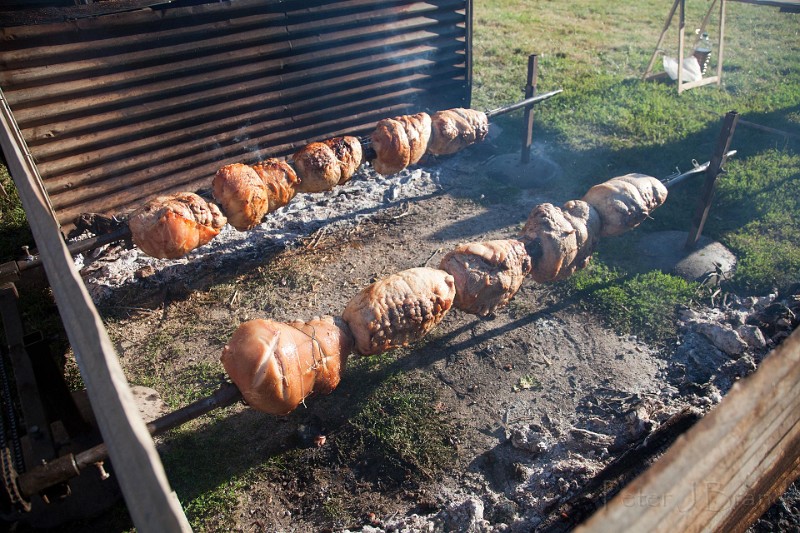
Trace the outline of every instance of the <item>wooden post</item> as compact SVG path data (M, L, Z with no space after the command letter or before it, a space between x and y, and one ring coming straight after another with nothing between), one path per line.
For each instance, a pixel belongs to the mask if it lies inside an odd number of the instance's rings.
M724 42L725 22L725 16L726 0L720 0L719 30L719 39L717 59L717 78L716 82L718 87L721 86L723 63Z
M531 104L525 107L524 116L524 127L521 157L521 164L527 164L530 160L530 151L532 143L533 126L534 116L533 112L534 106ZM528 59L528 63L527 80L525 88L525 99L535 96L538 74L538 58L536 54L531 54Z
M683 90L683 64L685 49L685 0L680 0L679 19L679 45L677 65L677 85L679 95Z
M473 44L473 33L474 21L473 23L474 11L473 0L467 0L465 7L465 67L466 72L465 77L465 107L469 108L471 104L473 81L473 65L474 61Z
M104 441L108 448L129 511L138 532L182 532L191 530L177 498L170 488L157 451L137 408L110 339L63 240L57 222L49 209L45 191L37 185L35 168L31 160L25 156L25 143L4 97L0 91L0 143L16 185L47 274L68 338L73 349Z
M677 87L679 94L686 90L714 83L718 86L721 86L724 40L725 18L725 6L726 0L720 0L719 43L717 50L717 70L715 75L689 82L683 83L683 62L686 50L685 29L685 0L675 0L669 13L662 31L643 77L644 80L663 76L667 73L661 73L657 75L651 75L660 47L671 24L676 10L680 7L679 16ZM717 0L713 0L703 19L701 26L701 32L706 26L709 18Z
M643 77L643 79L647 79L650 75L654 66L658 53L659 49L663 42L667 32L672 22L676 10L681 0L675 0L671 9L668 14L663 28L655 48Z
M694 249L702 233L711 205L717 178L722 171L722 167L726 161L729 148L738 119L738 112L730 111L726 115L718 140L716 147L706 171L706 178L703 190L696 206L691 228L685 246L687 250Z
M728 533L746 530L788 487L800 475L800 329L798 329L764 360L756 372L735 385L719 405L676 441L656 463L627 486L608 503L577 529L576 533L617 533L621 531L640 531L672 533L682 531L711 531Z

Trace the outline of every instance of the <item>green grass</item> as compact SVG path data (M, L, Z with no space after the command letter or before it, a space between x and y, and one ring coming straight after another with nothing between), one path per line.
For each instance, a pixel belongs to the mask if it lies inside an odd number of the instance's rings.
M187 517L194 531L203 532L215 532L225 528L231 521L241 494L246 487L244 481L238 477L222 483L212 490L201 494L189 502L184 509Z
M135 361L125 361L126 376L131 384L153 388L158 391L162 399L171 411L194 401L207 396L216 389L217 385L223 381L224 373L222 365L216 360L212 362L200 361L184 363L192 354L185 348L188 338L197 334L187 322L181 322L175 331L171 328L157 328L134 348L137 356ZM125 339L125 325L118 328L110 328L110 334L115 343Z
M687 305L699 295L699 284L657 271L634 275L627 275L619 270L611 269L599 262L595 262L586 269L578 273L563 283L563 288L567 294L579 297L587 307L598 314L620 334L634 334L651 343L662 344L674 338L677 332L676 315L678 305Z
M800 280L800 229L796 220L800 185L800 159L797 136L800 131L800 16L762 7L730 3L727 10L723 87L706 86L678 94L674 84L641 80L670 6L654 0L641 2L532 2L496 0L476 4L474 107L489 108L521 98L528 53L539 54L539 91L563 88L565 92L537 107L534 140L548 146L549 154L565 170L560 201L579 196L594 183L635 170L659 177L690 168L692 159L703 162L711 158L725 113L736 109L742 120L795 134L789 136L758 130L740 122L731 146L739 152L727 165L729 172L721 178L704 234L729 246L739 259L738 269L725 288L735 292L761 294L776 288L784 291ZM671 189L669 202L635 232L688 230L703 177ZM519 116L508 116L499 121L505 130L498 145L518 145ZM708 5L687 5L688 44ZM661 49L666 55L677 56L677 17ZM622 291L634 296L639 292L619 286L598 295L613 301L621 299ZM708 29L716 47L718 14L714 10ZM623 307L607 304L605 311L624 315ZM646 298L639 302L635 298L624 305L648 307ZM661 71L661 55L657 57L654 72ZM609 249L625 248L614 243Z
M22 252L21 247L26 245L34 248L34 242L15 186L5 165L0 164L0 262L19 258Z
M244 436L238 435L230 418L235 414L236 406L221 410L223 417L215 418L213 424L209 424L206 416L172 431L165 435L162 447L162 461L173 488L179 496L194 531L219 531L232 522L240 496L244 492L247 481L247 468L230 458L249 457L258 447L250 433Z
M431 479L455 460L455 451L446 439L451 433L446 414L433 408L434 390L419 377L411 378L406 374L396 374L384 381L361 405L360 411L349 420L345 436L348 446L339 448L346 462L351 464L368 463L383 477L397 481Z
M800 281L800 221L797 216L800 210L800 154L774 149L768 149L745 160L732 162L729 166L729 173L720 180L717 197L717 206L726 216L714 216L709 223L709 231L719 235L722 241L736 253L739 263L733 283L735 289L748 293L763 293L777 288L784 289Z

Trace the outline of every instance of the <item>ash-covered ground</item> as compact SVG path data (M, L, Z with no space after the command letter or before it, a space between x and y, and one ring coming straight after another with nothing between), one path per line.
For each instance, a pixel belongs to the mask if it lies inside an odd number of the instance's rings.
M367 464L326 466L351 415L348 400L369 384L357 382L346 372L338 389L279 419L240 406L229 423L229 431L252 435L247 455L236 459L244 471L291 447L312 426L327 436L311 474L251 482L225 529L243 531L558 531L571 529L664 450L647 447L648 437L659 431L666 443L719 402L735 381L753 372L766 353L794 327L787 310L794 304L775 295L759 298L729 298L717 308L686 309L681 315L682 333L675 346L652 347L633 336L619 336L574 301L561 301L550 287L527 282L508 307L485 320L452 310L429 341L413 348L395 363L400 371L416 374L434 385L437 409L447 414L451 434L443 435L456 457L453 467L429 480L390 485L366 475L375 467ZM215 320L270 318L282 320L340 313L351 296L374 279L414 266L436 266L448 250L461 242L515 237L533 205L544 202L562 203L575 194L568 183L550 179L559 170L548 160L546 147L538 147L536 164L528 187L519 174L506 181L492 172L486 155L468 154L385 178L364 167L351 182L326 194L300 196L248 233L226 228L216 240L178 261L154 260L134 250L110 249L80 261L86 283L97 302L106 305L131 288L147 293L178 282L202 290L215 273L253 267L263 258L303 242L309 254L324 246L325 258L314 265L312 293L276 286L269 310L214 309L206 312ZM144 341L167 320L182 320L182 304L165 302L158 321L148 312L120 323L126 339L117 346L125 366L133 364ZM219 350L200 337L182 350L194 360L216 362ZM329 502L348 498L345 513L332 517L321 512ZM366 236L353 245L347 239L356 230ZM604 468L617 464L623 473L612 477ZM177 375L186 361L172 360ZM784 525L798 524L782 514Z
M141 278L151 278L150 283L167 283L174 279L190 279L198 269L225 268L226 264L250 260L290 245L324 227L326 232L357 223L360 219L373 215L377 210L432 195L443 190L439 172L427 172L418 168L387 179L366 168L362 168L350 182L329 192L316 194L298 194L288 205L269 215L262 224L247 232L240 232L227 224L213 241L178 260L156 259L148 256L137 248L125 249L100 250L95 257L80 257L75 260L93 297L97 302L113 296L113 289L129 284L135 284Z

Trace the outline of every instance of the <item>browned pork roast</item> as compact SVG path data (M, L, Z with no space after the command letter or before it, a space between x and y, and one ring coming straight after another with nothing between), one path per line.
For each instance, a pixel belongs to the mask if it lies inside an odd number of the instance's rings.
M340 163L331 147L322 142L313 142L306 145L295 153L292 157L299 181L296 187L298 192L317 193L333 189L341 179L341 167Z
M218 234L226 222L226 218L215 204L208 202L195 193L179 193L172 195L158 197L148 202L129 217L128 222L133 242L147 254L153 257L174 259L184 256L192 250L209 242Z
M486 317L498 308L506 305L519 289L525 277L531 271L531 261L521 241L509 239L461 244L444 256L439 267L453 276L455 282L456 292L454 303L455 307L466 312Z
M338 384L348 356L352 352L353 339L346 325L341 320L328 316L314 318L308 322L296 321L286 323L263 319L251 320L240 325L224 348L221 357L221 361L228 375L240 390L246 402L255 409L275 415L283 415L292 411L311 394L329 394Z
M350 136L344 136L342 137L336 137L323 141L326 145L330 147L340 165L340 177L338 185L342 185L349 181L361 164L363 155L360 141L356 137Z
M435 155L445 155L455 153L476 142L482 141L487 135L489 126L487 117L484 112L462 108L456 108L437 112L431 118L431 136L428 146L428 153Z
M540 283L562 280L570 276L577 270L587 266L599 238L601 225L599 215L589 203L578 200L568 202L561 208L548 203L538 205L531 212L521 233L521 238L532 260L531 278Z
M445 271L424 267L410 269L391 275L368 286L350 300L342 315L353 333L357 352L363 355L373 355L417 341L440 322L452 305L455 294L454 278Z
M278 159L270 158L254 166L253 168L260 178L268 190L268 214L283 206L287 205L294 197L297 191L298 178L293 168L286 162Z
M268 210L269 193L267 188L254 169L244 164L236 163L221 167L216 173L212 182L212 190L214 198L220 205L227 218L228 222L236 229L241 231L248 230L259 224Z
M665 186L656 178L642 174L632 173L612 179L594 186L586 193L582 199L593 206L599 213L602 223L601 236L614 236L636 227L648 217L652 211L664 203L667 197L668 192Z

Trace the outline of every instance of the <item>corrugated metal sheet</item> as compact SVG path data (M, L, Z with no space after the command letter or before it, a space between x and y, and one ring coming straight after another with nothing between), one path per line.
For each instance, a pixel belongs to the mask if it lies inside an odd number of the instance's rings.
M205 189L219 166L234 162L254 163L267 157L287 155L306 142L344 133L367 133L378 119L399 114L470 105L470 2L450 0L412 1L298 1L236 0L202 5L181 5L181 1L158 8L59 23L5 28L0 32L0 85L31 153L60 222L66 229L81 212L117 213L139 206L146 199L166 192Z

